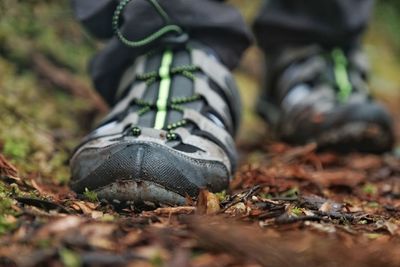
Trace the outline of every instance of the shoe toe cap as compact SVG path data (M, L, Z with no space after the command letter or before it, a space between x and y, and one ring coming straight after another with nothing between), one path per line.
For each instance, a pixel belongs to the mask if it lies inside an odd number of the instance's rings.
M86 188L100 192L106 199L114 198L139 202L145 201L181 204L183 196L196 197L200 188L207 188L212 191L220 191L226 188L229 182L229 174L223 163L211 160L194 158L168 147L156 143L128 142L101 148L81 149L71 162L72 175L71 188L77 192L83 192Z

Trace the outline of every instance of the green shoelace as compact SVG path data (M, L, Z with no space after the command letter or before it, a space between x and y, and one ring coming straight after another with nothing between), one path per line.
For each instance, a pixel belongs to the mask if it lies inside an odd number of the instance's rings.
M160 68L158 72L155 71L136 76L137 80L144 81L149 86L158 80L160 81L158 97L156 103L146 101L139 99L134 99L134 103L142 108L138 110L138 115L141 116L152 110L157 110L154 126L155 129L166 129L168 132L166 136L168 140L174 140L178 137L173 131L174 129L187 125L187 120L181 120L177 122L169 124L164 127L168 110L174 110L180 112L184 112L184 108L182 104L190 103L201 99L201 95L195 95L188 97L182 97L174 98L168 101L171 84L171 75L181 75L193 80L195 77L193 73L198 70L198 67L191 65L187 65L176 67L170 67L173 60L173 54L171 50L166 50L163 55ZM137 126L133 129L134 135L140 135L140 132Z
M183 34L184 32L181 27L177 25L171 24L171 20L165 11L156 0L147 0L155 9L160 16L163 20L165 24L164 26L155 32L144 38L140 40L135 41L129 40L123 36L122 32L120 31L119 26L120 18L122 13L125 8L132 0L122 0L118 5L113 15L112 22L112 26L115 34L119 39L122 43L129 47L136 48L145 46L152 43L162 37L169 33Z
M352 84L351 84L348 72L348 61L342 49L337 48L332 51L331 55L334 63L334 71L335 81L338 88L339 89L338 94L338 98L339 102L343 103L347 102L353 90Z
M145 81L148 86L159 80L160 82L158 96L156 103L153 103L139 99L134 99L134 103L141 108L137 112L140 117L153 109L157 111L154 124L154 128L159 130L163 129L167 130L166 138L169 140L176 140L178 136L173 130L186 125L187 121L183 119L177 122L165 125L168 110L172 110L184 112L184 107L181 105L202 99L200 95L196 95L188 97L174 98L168 101L171 87L171 76L176 75L182 75L192 80L195 78L193 73L198 70L198 67L193 65L187 65L175 67L171 67L173 60L173 50L167 49L163 54L159 70L143 74L136 76L137 80ZM165 24L161 29L140 40L134 41L126 39L123 35L119 28L119 23L122 12L125 8L132 0L124 0L119 3L116 9L113 16L112 24L115 34L122 43L129 47L136 48L148 45L154 42L169 33L184 34L183 30L177 25L171 24L170 18L156 0L147 0L155 9L162 18ZM134 126L130 131L134 136L138 136L142 133L140 127Z

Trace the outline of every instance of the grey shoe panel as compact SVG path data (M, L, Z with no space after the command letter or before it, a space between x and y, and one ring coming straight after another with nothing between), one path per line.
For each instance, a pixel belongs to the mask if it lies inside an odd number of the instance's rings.
M222 98L219 94L214 91L206 89L209 87L207 79L204 77L198 77L194 82L194 89L197 94L202 96L213 109L222 120L227 127L228 131L233 132L234 125L232 124L233 120L228 106L226 102Z
M184 109L184 119L190 121L196 125L202 133L197 133L199 135L204 134L202 135L209 138L223 148L226 152L232 163L232 169L236 170L237 154L234 141L232 137L225 131L197 112L189 109Z
M192 52L192 60L195 65L199 66L204 73L223 91L224 97L228 100L227 102L230 108L230 113L232 117L234 125L234 130L233 134L235 134L238 127L239 127L241 116L241 103L238 89L235 81L232 75L228 69L221 64L215 64L215 60L211 57L207 56L205 52L199 49L194 49ZM194 45L195 48L198 45Z

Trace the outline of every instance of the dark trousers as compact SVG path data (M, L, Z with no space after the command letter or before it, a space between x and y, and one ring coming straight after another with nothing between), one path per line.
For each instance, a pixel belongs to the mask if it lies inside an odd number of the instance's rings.
M366 26L373 6L373 0L270 0L265 3L253 25L254 33L259 46L267 53L283 46L291 45L316 43L326 47L340 46L345 47L358 42L359 38ZM231 6L218 0L158 0L174 22L186 30L192 39L196 39L213 48L224 64L232 69L237 65L243 52L253 42L253 37L238 11ZM90 65L90 72L96 88L109 103L113 104L114 94L123 71L131 64L137 55L143 53L145 48L135 49L126 47L113 36L111 25L111 17L119 0L71 0L78 19L82 22L92 34L101 39L110 39L106 47L95 56ZM122 31L128 39L138 40L159 29L163 24L161 19L150 4L142 0L131 2L124 11Z

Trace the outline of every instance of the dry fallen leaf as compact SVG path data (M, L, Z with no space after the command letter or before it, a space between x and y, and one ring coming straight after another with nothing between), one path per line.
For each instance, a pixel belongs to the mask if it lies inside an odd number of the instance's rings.
M116 225L107 223L90 223L92 224L87 224L83 225L80 229L80 234L86 237L87 242L93 247L109 250L110 250L114 249L115 245L113 241L111 239L111 234L115 231L116 227Z
M226 209L225 213L233 215L241 215L246 214L247 210L247 209L246 205L242 202L240 202L232 206L227 209Z
M51 223L44 226L39 230L37 234L38 238L41 238L46 237L52 234L64 232L74 228L76 228L84 222L84 219L80 217L70 215L72 216L66 216L62 218L52 222Z
M8 161L5 158L1 153L0 156L0 176L16 177L18 176L18 172L17 168Z
M72 208L77 211L82 211L83 214L90 215L93 213L97 206L96 205L96 204L90 202L86 202L77 200L71 204L71 208Z
M205 189L200 191L197 202L197 213L200 214L205 214L209 215L218 213L220 210L220 203L218 197L214 194Z
M326 213L339 212L341 210L342 206L341 204L331 201L327 200L329 201L324 202L319 209L319 211Z
M365 180L366 176L364 173L358 171L354 171L346 169L347 170L332 170L316 171L311 174L311 180L316 183L324 187L335 186L347 186L351 188L355 187L360 183Z
M180 207L168 207L158 208L152 212L160 216L164 215L171 216L169 215L187 214L192 214L196 209L196 207L188 206L184 206Z
M142 229L134 229L131 231L119 240L120 243L127 246L131 246L136 244L137 242L141 240Z
M93 219L98 219L103 217L104 213L100 211L92 211L91 216Z
M395 235L398 231L399 230L399 226L396 224L388 221L387 220L384 224L385 227L391 235Z

